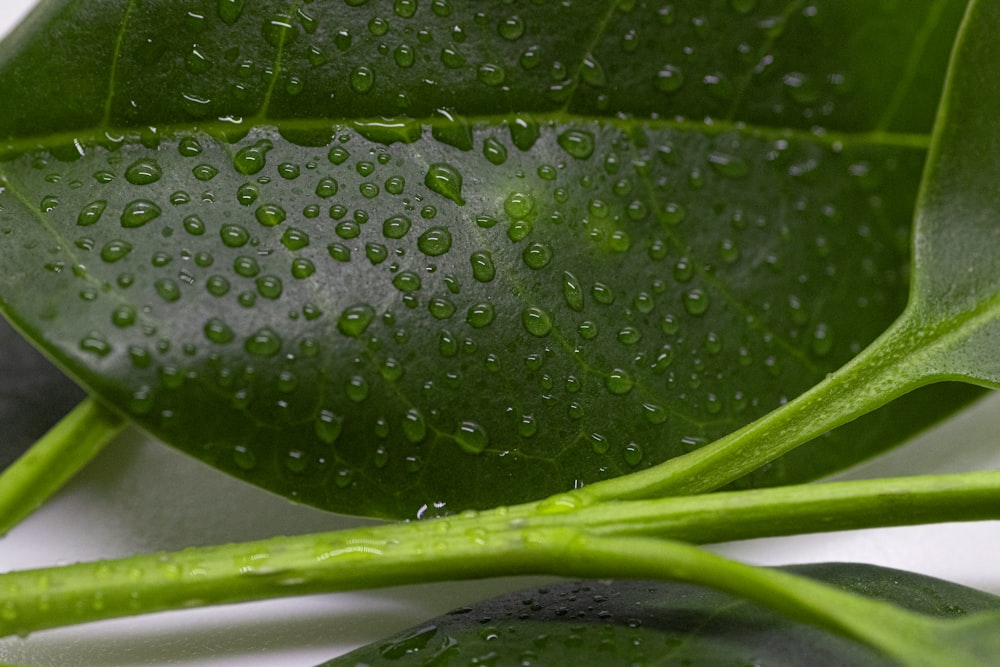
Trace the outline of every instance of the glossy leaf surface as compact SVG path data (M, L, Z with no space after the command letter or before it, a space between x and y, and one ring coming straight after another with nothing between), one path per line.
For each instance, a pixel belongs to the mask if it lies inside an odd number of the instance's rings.
M5 45L0 60L2 299L4 312L85 384L164 440L234 474L302 501L346 512L407 516L527 500L652 465L732 431L814 384L877 336L903 307L907 287L908 229L946 56L963 3L781 2L577 3L478 6L451 3L148 2L47 3ZM902 439L969 397L941 392L912 399L787 461L781 460L744 484L792 481L830 470Z
M623 580L556 583L550 586L501 596L448 614L328 662L323 667L371 664L419 665L440 664L542 665L561 664L587 665L632 664L652 665L737 666L756 664L810 667L882 666L898 664L854 642L790 620L774 612L732 596L698 587L652 581ZM782 569L929 615L947 618L1000 609L1000 597L923 575L869 565L840 563L791 566Z

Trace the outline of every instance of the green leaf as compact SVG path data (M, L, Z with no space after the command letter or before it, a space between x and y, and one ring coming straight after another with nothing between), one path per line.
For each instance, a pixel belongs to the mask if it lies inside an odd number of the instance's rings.
M788 619L773 611L733 596L695 586L640 580L559 582L545 587L508 594L460 609L325 663L323 667L390 663L399 665L468 664L514 665L535 664L607 665L612 664L741 666L751 664L797 666L898 665L861 644ZM863 564L831 563L778 568L925 614L945 618L971 614L969 621L1000 608L1000 597L924 575Z
M476 7L445 3L258 3L84 2L49 2L6 42L0 58L0 239L2 310L86 386L162 439L228 472L304 502L345 512L406 516L523 501L651 466L732 431L807 389L874 339L903 307L907 286L908 228L947 52L964 3L923 1L893 9L862 0L814 3L685 2L657 8L640 2ZM744 485L793 481L829 471L901 440L970 398L970 393L938 392L919 396L743 481Z

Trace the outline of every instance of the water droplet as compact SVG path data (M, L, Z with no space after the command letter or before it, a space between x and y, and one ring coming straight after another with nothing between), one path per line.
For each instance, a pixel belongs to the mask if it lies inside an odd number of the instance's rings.
M230 283L223 277L218 275L214 275L209 277L206 283L206 288L212 296L221 297L228 293L230 289Z
M283 222L286 218L286 214L283 208L275 204L265 204L257 208L255 212L255 218L260 224L266 227L273 227Z
M270 275L266 275L257 279L255 282L258 292L262 297L270 299L276 299L281 296L283 289L282 281L278 277Z
M192 215L186 217L183 221L183 226L186 232L194 236L200 236L204 234L206 230L206 226L203 220L198 215Z
M415 408L411 408L406 413L402 421L402 428L404 435L409 442L418 443L425 439L427 432L427 427L423 415Z
M252 175L261 171L264 167L266 163L266 155L273 147L272 142L266 139L259 141L252 145L243 148L237 152L233 163L236 170L242 174L247 175Z
M507 148L494 137L489 137L484 141L483 150L483 154L490 163L494 165L500 165L507 161Z
M159 164L155 160L149 159L140 159L128 166L125 172L125 177L128 182L134 185L146 185L154 183L160 180L162 176L162 170Z
M600 88L607 85L607 77L602 67L592 54L588 54L584 59L581 65L580 74L582 81L594 87Z
M429 167L425 177L425 184L430 190L447 198L461 206L465 204L465 200L461 197L462 181L461 173L454 167L446 163L433 163Z
M233 267L235 272L242 277L252 278L258 275L260 270L259 264L253 257L243 256L239 256L234 260Z
M525 116L519 116L508 124L508 126L513 144L522 151L530 150L534 145L540 136L540 128L538 124L535 120Z
M537 433L538 427L536 418L532 415L528 414L521 415L518 425L518 432L521 437L528 438L532 437Z
M343 417L328 409L323 409L317 416L314 425L315 433L320 440L328 444L333 444L339 437L342 430L343 421Z
M833 337L828 325L824 323L818 323L813 330L811 341L811 348L814 354L818 356L826 356L831 350L833 346Z
M441 297L435 297L430 300L428 306L428 310L433 317L440 320L447 319L453 316L456 310L456 305L449 300Z
M373 88L375 81L375 74L372 69L364 66L359 66L352 71L350 77L350 83L351 87L355 92L363 94L368 92Z
M524 309L522 312L522 323L526 331L532 335L539 337L547 336L550 333L553 326L553 320L551 315L540 308L532 306Z
M280 350L282 345L282 341L279 335L271 329L266 327L260 329L247 338L244 344L245 351L251 355L263 357L271 357L277 355Z
M419 275L412 271L403 271L395 276L392 281L394 286L401 291L406 292L413 292L421 289L421 279Z
M311 241L307 233L294 227L289 227L283 234L281 240L282 244L290 251L296 251L308 246Z
M121 226L127 228L137 228L144 225L160 216L161 210L155 203L148 200L134 200L127 204L120 218Z
M234 334L231 328L222 320L218 318L212 318L205 323L204 328L204 333L207 339L218 344L226 344L230 342L234 339Z
M220 237L224 245L231 248L238 248L247 244L250 239L250 235L248 231L240 225L230 223L226 223L220 229Z
M435 226L422 233L418 240L418 247L420 251L429 256L435 257L444 254L450 250L452 245L452 237L450 232L446 227Z
M107 206L107 201L103 200L96 200L83 207L78 216L77 221L77 225L82 226L89 226L98 222Z
M660 221L670 225L677 225L685 219L687 212L686 208L680 204L671 202L664 205L661 210L659 216Z
M367 380L362 376L356 375L351 377L345 387L345 392L348 398L354 402L361 402L365 400L369 393L369 386Z
M515 15L506 18L498 23L497 28L498 34L503 38L509 41L514 41L522 37L525 31L525 23L521 18Z
M622 369L616 368L605 378L605 386L609 392L615 395L623 395L628 393L633 389L635 382L634 378L626 371Z
M399 215L388 218L383 224L383 234L386 238L395 239L399 239L405 236L411 228L412 224L411 220L407 217L402 215Z
M315 266L310 260L303 258L297 258L292 262L291 271L292 276L297 279L306 279L315 273Z
M112 323L119 328L125 328L134 324L136 320L136 310L132 306L126 305L121 305L114 310L112 314Z
M228 25L232 25L238 20L242 13L244 4L244 0L217 0L217 12L220 19Z
M464 421L460 423L455 435L455 440L460 447L466 452L472 454L479 454L483 452L488 445L489 439L488 434L484 427L477 423L472 421Z
M589 132L581 130L568 130L558 135L557 140L558 144L572 157L578 159L587 159L593 154L595 147L595 142L594 135Z
M168 302L174 302L180 299L181 295L179 286L174 280L165 278L155 281L154 286L156 291L161 298Z
M488 303L480 303L473 306L468 310L466 318L467 323L475 328L484 328L493 322L495 318L495 310L492 304Z
M374 265L378 265L387 259L388 255L388 250L385 245L374 243L367 243L365 249L366 255L371 263Z
M615 298L614 293L610 286L603 283L598 282L592 287L591 294L596 302L603 305L610 305L614 303Z
M241 445L238 445L233 447L233 463L239 468L245 471L252 470L256 465L256 455L245 446Z
M375 318L375 311L369 304L357 304L346 309L342 312L338 320L338 328L341 333L347 336L357 338L361 336Z
M318 183L315 191L316 195L324 199L334 196L338 190L338 182L333 177L323 177Z
M541 269L548 265L552 258L552 248L547 244L539 242L533 242L525 248L522 254L523 261L529 268L537 270Z
M100 253L101 259L106 262L112 263L122 259L132 251L133 246L126 241L118 240L112 240L104 245Z
M484 283L494 280L496 273L495 267L490 251L476 251L470 257L474 279Z
M671 93L676 91L683 85L684 79L682 71L678 66L668 64L661 68L657 73L655 80L655 86L660 92Z
M687 312L692 315L703 315L707 310L709 306L709 297L703 290L695 288L686 292L683 298L684 306Z
M632 345L638 343L641 338L641 332L635 327L627 326L618 331L617 338L618 342L625 345Z
M628 444L623 451L623 456L626 462L629 466L634 468L641 463L643 456L643 452L641 446L634 442Z
M722 176L729 178L741 178L747 176L750 172L750 166L746 161L739 157L719 152L712 152L708 157L709 164L715 172Z
M514 220L526 219L530 217L535 208L535 201L531 194L522 192L513 192L504 200L504 210Z

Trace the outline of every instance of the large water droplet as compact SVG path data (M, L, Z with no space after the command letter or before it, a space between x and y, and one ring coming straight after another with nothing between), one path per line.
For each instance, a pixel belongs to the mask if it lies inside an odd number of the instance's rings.
M473 306L468 310L466 320L468 324L475 328L483 328L492 323L495 318L495 310L492 304L488 303L481 303Z
M338 328L341 333L347 336L356 338L361 336L375 318L375 311L369 304L357 304L346 309L342 312L338 320Z
M522 312L522 322L525 329L532 335L539 337L543 337L549 334L553 326L553 320L551 315L540 308L532 306L524 309Z
M547 244L539 242L533 242L526 247L522 254L523 261L529 268L537 270L541 269L548 265L552 258L552 248Z
M128 203L125 207L120 219L122 227L129 228L137 228L142 226L155 219L161 215L161 209L154 202L147 200L135 200Z
M81 209L77 219L77 225L82 226L89 226L98 222L107 206L107 201L103 200L97 200L88 204Z
M264 138L250 146L245 147L238 151L233 162L235 169L242 174L247 175L252 175L261 171L264 167L266 163L266 155L273 147L272 142Z
M399 239L405 236L411 228L412 224L411 220L407 217L402 215L399 215L388 218L383 224L383 235L388 238L393 239Z
M415 443L423 441L427 433L427 427L423 416L420 411L415 408L411 408L406 413L402 421L402 428L404 435L408 441Z
M140 159L128 166L125 172L125 177L128 182L137 185L145 185L154 183L160 180L162 176L162 170L159 164L155 160L149 159Z
M493 280L496 274L495 266L490 251L478 251L473 253L470 257L474 278L480 282L489 282Z
M455 440L464 451L471 454L479 454L483 452L488 445L489 439L487 431L479 424L473 421L464 421L460 423L455 435Z
M106 262L111 263L118 261L128 255L132 251L133 246L127 242L122 240L112 240L104 245L100 253L101 259Z
M234 334L232 330L224 321L219 318L212 318L205 323L204 328L204 333L207 339L218 344L225 344L231 342L234 338Z
M449 251L452 245L452 237L450 231L444 227L436 226L438 227L432 227L423 233L418 240L418 248L425 254L434 257L442 255Z
M557 140L558 144L571 156L577 159L587 159L593 154L595 147L595 142L594 135L589 132L581 130L568 130L558 135Z
M425 185L431 190L451 200L460 206L466 204L461 194L462 184L462 174L454 167L446 163L433 163L429 167L425 177Z
M625 370L616 368L605 378L605 385L609 392L616 395L623 395L628 393L633 389L635 382L634 378Z
M260 329L247 338L244 344L244 349L251 355L263 357L271 357L276 355L280 350L282 345L282 341L279 335L271 329L266 327Z
M322 409L316 419L314 425L316 435L324 442L328 444L333 444L339 437L342 430L343 421L343 417L328 409Z
M217 0L217 12L220 19L228 25L232 25L238 20L242 13L244 4L244 0Z

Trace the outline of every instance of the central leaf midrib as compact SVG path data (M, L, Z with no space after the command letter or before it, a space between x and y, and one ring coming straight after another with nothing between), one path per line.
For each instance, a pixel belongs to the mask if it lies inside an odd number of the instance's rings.
M547 111L539 112L526 111L513 113L461 116L459 120L475 125L500 125L525 116L541 123L568 124L600 124L623 130L645 129L658 130L671 130L709 135L737 133L753 138L795 140L841 149L861 146L921 150L929 149L932 135L928 133L900 133L881 130L833 131L817 128L810 130L788 127L780 127L708 118L702 120L608 116ZM430 127L450 126L454 122L440 115L419 118L405 117L324 117L269 119L265 122L254 122L252 118L245 124L218 120L157 125L98 127L62 131L8 140L0 149L4 153L20 154L63 147L76 142L86 145L139 142L135 134L153 132L161 136L184 135L202 132L213 135L244 134L255 129L314 131L345 127L362 127L369 123L395 121ZM119 142L108 137L124 137Z

